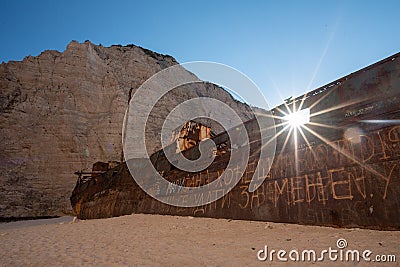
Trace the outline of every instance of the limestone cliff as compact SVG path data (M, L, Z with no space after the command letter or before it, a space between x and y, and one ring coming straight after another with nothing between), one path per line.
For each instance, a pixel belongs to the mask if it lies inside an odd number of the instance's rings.
M11 62L0 64L0 217L16 217L60 215L71 212L69 197L76 181L73 174L75 170L90 169L94 161L120 160L122 123L129 96L147 79L158 71L178 63L174 58L156 53L133 45L105 47L88 42L80 43L74 41L69 44L64 52L46 51L35 57L29 56L20 62ZM158 137L163 118L179 102L195 96L210 96L223 101L235 109L243 120L249 120L251 112L248 106L234 100L226 91L212 84L198 84L192 87L187 87L164 98L162 104L164 108L154 114L147 133L153 134L154 142L150 142L148 149L153 152L159 148Z

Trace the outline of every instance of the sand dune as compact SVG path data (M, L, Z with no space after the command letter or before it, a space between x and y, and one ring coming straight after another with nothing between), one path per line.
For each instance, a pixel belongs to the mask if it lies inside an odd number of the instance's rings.
M338 229L326 227L305 226L276 223L230 220L222 219L199 218L136 214L115 218L72 222L72 217L32 221L6 223L0 224L0 266L269 266L273 265L284 266L299 266L297 261L279 262L276 256L272 262L268 259L262 262L257 259L257 253L267 245L269 250L273 249L278 250L283 249L288 252L293 249L299 250L312 249L318 253L324 249L337 249L336 243L339 238L346 239L348 246L344 249L371 250L371 260L378 254L392 254L396 256L397 263L358 262L331 262L326 254L324 262L313 262L301 263L305 266L335 265L358 266L398 266L400 261L400 231L380 231L356 229Z

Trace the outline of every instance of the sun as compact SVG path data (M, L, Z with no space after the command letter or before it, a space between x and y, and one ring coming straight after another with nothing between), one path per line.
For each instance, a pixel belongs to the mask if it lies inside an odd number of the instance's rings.
M292 128L296 128L296 129L310 122L310 109L308 108L304 108L306 109L299 110L288 114L283 117L283 120L287 121L287 122Z

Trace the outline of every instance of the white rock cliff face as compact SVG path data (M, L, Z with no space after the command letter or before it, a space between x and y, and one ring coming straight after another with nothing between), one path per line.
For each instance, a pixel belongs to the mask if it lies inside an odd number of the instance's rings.
M0 217L52 216L71 213L69 197L76 182L75 171L90 168L95 161L120 161L122 148L121 137L123 119L129 96L147 79L160 70L178 63L172 57L162 55L131 45L123 47L119 46L104 47L95 45L89 42L80 43L74 41L69 44L64 52L46 51L36 57L28 56L21 62L10 62L0 64ZM227 92L212 84L201 84L177 91L163 99L160 111L153 114L152 123L148 125L148 133L155 140L148 145L149 152L153 152L160 148L158 138L163 119L174 106L181 101L198 96L210 96L223 101L235 109L244 121L252 117L250 107L234 100Z

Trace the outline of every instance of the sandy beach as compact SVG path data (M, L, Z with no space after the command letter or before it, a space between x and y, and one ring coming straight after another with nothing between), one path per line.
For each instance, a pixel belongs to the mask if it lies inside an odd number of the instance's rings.
M399 266L400 258L400 231L381 231L357 229L339 229L326 227L306 226L290 224L219 219L136 214L127 216L106 219L73 221L73 217L64 217L53 219L4 223L0 224L0 249L1 266L264 266L298 266L299 262L288 261L282 263L276 258L258 261L257 254L268 245L268 250L297 250L312 249L316 251L319 258L319 252L330 247L337 249L337 240L342 237L347 243L346 249L371 250L370 258L374 260L375 254L395 255L397 262L365 262L361 258L360 262L330 261L327 254L323 261L302 262L301 265L326 266L338 265L355 266Z

